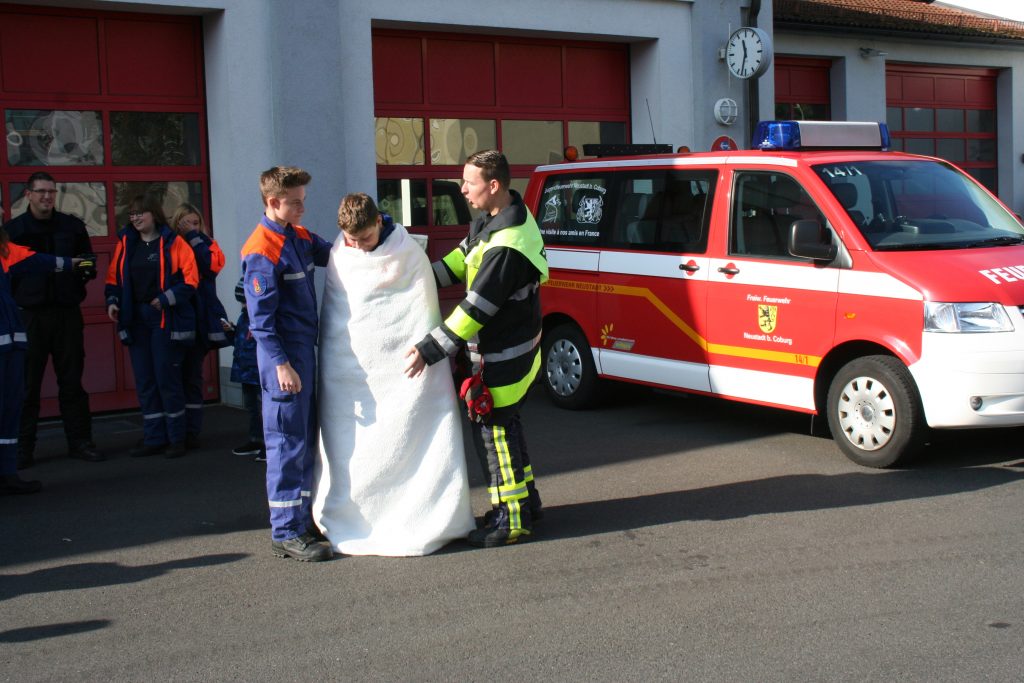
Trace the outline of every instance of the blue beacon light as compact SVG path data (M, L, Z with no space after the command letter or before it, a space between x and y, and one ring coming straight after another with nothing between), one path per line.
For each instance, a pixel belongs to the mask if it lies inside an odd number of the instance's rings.
M879 122L783 121L762 121L757 124L752 139L752 148L763 150L838 149L866 149L887 150L890 146L890 135L886 124Z

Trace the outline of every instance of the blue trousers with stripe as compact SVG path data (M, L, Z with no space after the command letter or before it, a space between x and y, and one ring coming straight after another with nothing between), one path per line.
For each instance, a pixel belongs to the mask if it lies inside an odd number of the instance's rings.
M17 473L17 445L22 405L24 400L25 362L25 350L18 348L12 348L4 352L0 352L0 475L13 475Z
M184 353L183 362L183 384L185 396L186 420L186 430L187 434L198 436L201 432L202 424L204 396L203 387L203 374L204 364L210 349L204 344L197 343L195 346L187 347Z
M309 343L303 348L289 348L291 366L298 373L302 387L298 394L281 392L274 362L258 351L258 362L261 380L264 439L267 461L266 484L273 540L281 541L301 535L308 530L312 522L311 497L313 473L317 447L316 374L315 348Z
M172 342L166 330L160 328L161 313L148 304L135 304L133 323L130 330L132 342L128 347L143 419L144 444L148 446L183 442L185 437L185 398L183 384L182 364L185 347L180 344Z

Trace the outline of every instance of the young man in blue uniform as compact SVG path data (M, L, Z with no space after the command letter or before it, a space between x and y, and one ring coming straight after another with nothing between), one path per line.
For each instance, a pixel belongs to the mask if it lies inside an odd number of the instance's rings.
M267 488L274 555L306 561L320 561L332 558L332 550L312 521L311 506L312 479L317 439L315 393L318 310L313 274L315 266L327 266L332 244L297 224L304 212L305 188L312 176L296 167L274 167L261 174L260 187L266 212L241 250L246 305L250 320L250 331L257 344L257 356L262 392L264 435L267 460Z

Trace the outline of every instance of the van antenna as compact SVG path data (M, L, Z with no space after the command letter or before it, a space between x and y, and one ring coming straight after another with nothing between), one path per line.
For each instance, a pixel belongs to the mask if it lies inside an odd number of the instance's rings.
M655 132L653 124L653 120L651 116L651 112L649 104L649 101L647 97L645 97L645 101L649 117L649 121L652 129L652 137L654 144L658 144L657 143Z

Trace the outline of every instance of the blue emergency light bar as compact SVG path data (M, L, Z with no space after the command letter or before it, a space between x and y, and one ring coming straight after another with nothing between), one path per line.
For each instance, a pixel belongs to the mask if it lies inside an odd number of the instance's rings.
M752 140L752 148L768 151L822 149L865 149L888 150L890 143L890 136L886 123L876 122L809 121L762 121L757 124Z

